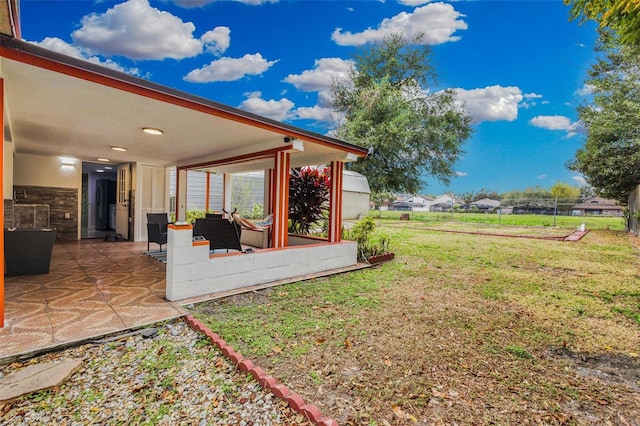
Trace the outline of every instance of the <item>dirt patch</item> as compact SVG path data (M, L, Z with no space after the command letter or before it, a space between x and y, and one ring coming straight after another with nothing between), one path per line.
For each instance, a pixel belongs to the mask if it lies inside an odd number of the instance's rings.
M594 354L574 352L567 348L555 348L550 351L551 358L569 360L573 366L576 373L580 376L594 378L608 384L622 384L637 392L640 392L640 360L623 354L610 353Z

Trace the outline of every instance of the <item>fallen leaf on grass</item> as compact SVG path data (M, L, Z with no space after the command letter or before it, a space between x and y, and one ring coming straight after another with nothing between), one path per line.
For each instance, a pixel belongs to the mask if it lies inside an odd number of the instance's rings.
M390 359L386 359L385 358L384 363L387 366L391 366L392 364L392 363Z
M346 340L344 340L344 345L346 349L350 349L352 345L350 341Z
M315 343L317 344L315 345L318 345L323 343L327 340L324 338L318 338Z
M399 419L403 419L403 420L407 418L406 413L398 406L391 406L392 410L395 416L399 418Z
M432 388L432 395L435 397L444 399L448 399L449 397L449 395L445 393L441 392L440 392L434 388Z
M272 351L278 354L282 353L282 348L278 347L279 346L274 346L273 348L272 346Z

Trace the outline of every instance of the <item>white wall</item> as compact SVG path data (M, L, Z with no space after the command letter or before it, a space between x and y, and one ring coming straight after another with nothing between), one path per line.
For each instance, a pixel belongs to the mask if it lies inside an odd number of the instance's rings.
M28 154L16 154L14 162L13 172L13 185L50 187L69 188L79 188L81 184L81 162L75 159L73 165L63 165L63 161L61 157L53 156L43 156Z
M174 301L244 287L257 285L355 265L357 264L357 244L351 241L329 244L318 244L302 247L288 247L280 249L259 251L251 253L235 253L210 256L208 241L201 245L192 242L192 227L168 228L166 288L167 300Z

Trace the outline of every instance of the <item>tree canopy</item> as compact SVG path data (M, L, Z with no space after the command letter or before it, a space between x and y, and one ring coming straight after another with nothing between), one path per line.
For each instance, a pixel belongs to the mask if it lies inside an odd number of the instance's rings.
M570 5L570 14L573 19L577 19L581 22L588 20L593 20L599 23L601 29L609 29L615 31L620 38L621 43L633 46L640 46L640 2L637 0L564 0L566 5Z
M432 175L447 184L454 173L454 164L462 152L461 146L470 135L470 118L457 102L452 91L430 92L428 85L435 77L435 73L429 62L431 52L428 46L418 44L412 45L400 35L394 34L385 38L381 44L367 45L355 58L356 65L347 79L333 82L332 91L333 107L345 115L345 121L337 130L337 136L354 143L373 148L373 155L349 165L350 169L367 176L372 191L381 192L389 191L415 193L424 185L423 176Z
M626 203L628 196L640 183L640 105L640 47L620 45L612 34L602 33L599 50L604 54L591 69L586 83L593 89L593 104L578 107L579 118L587 127L587 138L585 146L576 152L575 159L568 163L568 167L583 174L600 195Z
M552 186L550 190L550 194L555 198L562 200L575 200L579 199L581 195L581 191L579 187L572 186L568 184L562 182L558 182Z

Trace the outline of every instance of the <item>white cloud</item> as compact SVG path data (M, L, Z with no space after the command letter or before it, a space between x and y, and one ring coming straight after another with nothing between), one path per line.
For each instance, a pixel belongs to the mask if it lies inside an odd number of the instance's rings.
M341 116L336 111L331 108L324 107L317 105L313 107L300 107L295 109L294 114L297 119L307 119L325 123L337 123L341 121Z
M561 130L567 132L567 137L572 137L579 133L584 133L584 126L579 122L573 122L566 116L555 115L553 116L537 116L528 121L530 125L550 130Z
M503 120L512 121L518 118L518 105L523 99L520 88L511 86L505 87L496 85L483 88L468 90L458 88L454 90L459 101L464 102L466 109L475 123L486 121L498 121Z
M576 94L580 96L586 96L590 95L594 93L595 86L588 84L585 83L580 89L576 90Z
M82 27L71 34L75 44L88 49L108 55L123 56L134 59L146 59L161 60L166 58L181 59L201 54L204 42L192 36L195 29L194 23L184 22L179 18L169 13L150 6L148 0L129 0L111 7L103 14L93 13L82 18L81 22Z
M538 99L543 97L542 95L534 93L526 93L528 94L523 94L523 97L526 99Z
M412 13L402 12L391 18L385 18L376 29L369 28L359 33L354 33L338 28L332 33L332 38L338 45L349 46L356 46L365 44L369 42L381 42L384 37L393 33L402 33L410 40L414 41L420 35L424 35L421 43L435 45L451 41L457 41L461 37L452 35L458 30L465 30L468 26L462 19L464 15L455 10L452 5L438 2L429 4L415 9Z
M275 120L282 121L290 117L290 111L295 106L293 102L285 98L278 100L265 100L261 98L261 92L254 92L249 94L247 99L239 106L240 109L257 114L261 116L270 118Z
M110 59L104 60L96 56L91 55L81 49L66 42L58 38L52 37L48 37L39 42L32 42L32 43L44 48L78 59L80 59L118 71L127 73L133 75L140 76L140 70L137 68L125 68L114 61Z
M289 74L283 81L294 85L299 90L307 92L319 91L328 91L333 80L347 77L349 72L354 65L353 61L340 58L323 58L315 61L314 65L314 69L304 71L300 74Z
M468 175L466 172L460 171L456 171L455 174L455 176L462 177L464 177Z
M174 3L179 6L185 8L195 8L202 7L220 0L173 0ZM260 5L266 3L277 3L279 0L233 0L238 2L250 5Z
M575 175L576 176L572 176L572 179L576 185L581 186L586 186L589 184L583 176Z
M263 58L259 52L255 54L247 54L240 58L233 58L225 57L215 60L201 68L193 70L184 77L184 80L191 82L201 83L223 81L233 81L238 80L248 75L259 75L263 73L278 61L269 61Z
M546 174L541 174L536 177L536 179L541 180L543 180L547 178L549 176Z
M224 26L220 26L215 28L212 30L205 33L201 38L203 45L205 51L218 55L224 53L228 48L230 44L230 29Z
M403 5L415 7L413 6L419 6L430 2L432 0L399 0L399 3Z

